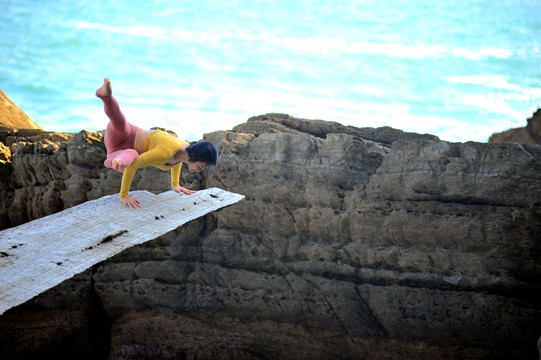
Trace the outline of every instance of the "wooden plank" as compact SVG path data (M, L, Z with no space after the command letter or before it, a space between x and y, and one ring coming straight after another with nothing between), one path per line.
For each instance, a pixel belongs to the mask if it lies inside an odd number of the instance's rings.
M0 314L13 307L21 304L96 264L113 256L128 248L154 239L192 220L214 211L242 200L245 196L216 188L209 188L188 196L171 191L156 195L146 191L132 191L130 195L141 201L144 208L136 211L121 207L118 194L102 197L16 227L0 231Z

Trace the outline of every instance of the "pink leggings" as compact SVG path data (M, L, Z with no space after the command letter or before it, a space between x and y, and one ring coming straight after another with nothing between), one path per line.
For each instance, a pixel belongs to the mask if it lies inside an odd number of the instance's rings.
M98 96L104 103L104 110L110 120L108 124L104 138L104 142L107 150L107 158L104 163L105 167L112 168L112 160L118 158L121 162L121 166L118 171L122 172L137 158L139 154L134 148L135 137L138 127L127 122L121 111L118 103L113 96Z

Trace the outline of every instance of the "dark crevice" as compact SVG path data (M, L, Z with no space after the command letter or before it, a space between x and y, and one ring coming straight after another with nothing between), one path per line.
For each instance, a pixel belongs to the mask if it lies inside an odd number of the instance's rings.
M101 299L96 291L95 286L94 274L96 273L98 266L93 266L90 278L90 293L89 295L91 306L90 310L88 311L89 327L89 345L92 350L93 355L88 357L94 359L108 359L110 350L111 340L111 329L114 319L108 315L104 307Z

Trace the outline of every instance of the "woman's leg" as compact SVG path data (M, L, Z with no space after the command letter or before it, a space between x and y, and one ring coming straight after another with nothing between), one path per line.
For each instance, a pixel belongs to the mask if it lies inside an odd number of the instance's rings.
M140 154L136 150L132 149L126 149L124 150L120 150L112 152L108 152L107 158L104 162L105 167L113 169L118 171L123 172L125 168L129 166L138 156Z
M112 91L110 82L108 78L104 78L104 84L96 92L96 96L102 100L104 104L104 109L106 114L110 120L105 134L104 141L108 152L114 152L126 139L130 132L130 126L120 109L119 105L115 98L112 95Z
M110 119L104 137L104 141L107 151L107 158L104 163L105 167L114 169L121 172L135 160L139 154L136 150L130 148L129 143L130 132L135 131L126 120L116 100L112 95L111 85L109 79L105 78L104 83L96 92L96 96L103 100L105 112Z

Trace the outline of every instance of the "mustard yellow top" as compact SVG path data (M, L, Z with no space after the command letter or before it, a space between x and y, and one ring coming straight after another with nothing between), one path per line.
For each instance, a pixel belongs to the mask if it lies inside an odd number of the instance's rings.
M179 179L182 163L182 161L172 166L164 164L174 156L181 146L190 144L187 141L181 140L165 132L159 130L155 130L148 135L145 145L145 151L138 156L123 172L120 194L120 198L124 198L129 197L129 189L136 170L151 165L162 170L171 170L171 187L179 186Z

